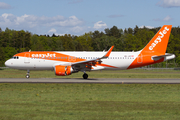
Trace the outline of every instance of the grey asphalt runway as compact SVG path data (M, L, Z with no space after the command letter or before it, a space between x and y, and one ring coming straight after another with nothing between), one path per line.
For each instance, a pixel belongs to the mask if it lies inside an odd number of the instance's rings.
M85 80L81 78L28 78L30 79L22 78L0 78L0 83L101 83L118 84L137 84L135 83L140 84L180 84L180 79L130 79L120 78L116 79L110 78L96 78L98 79L94 78Z

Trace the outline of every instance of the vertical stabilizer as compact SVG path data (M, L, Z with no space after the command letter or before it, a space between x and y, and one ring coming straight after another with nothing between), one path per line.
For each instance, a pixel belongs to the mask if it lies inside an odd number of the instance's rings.
M171 31L172 25L164 25L156 34L144 48L140 51L139 50L139 55L137 57L131 64L128 68L129 69L133 68L140 67L148 65L157 63L162 62L166 59L165 58L163 55L167 54L166 53L167 46L169 39ZM158 59L154 59L155 56L158 56Z
M164 25L158 32L151 40L144 48L142 51L142 53L152 53L164 55L165 54L168 42L171 31L172 25Z

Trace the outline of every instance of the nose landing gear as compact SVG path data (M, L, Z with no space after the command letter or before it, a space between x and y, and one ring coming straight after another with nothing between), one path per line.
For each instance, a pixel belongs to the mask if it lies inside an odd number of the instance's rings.
M28 69L27 72L26 77L27 79L30 78L30 74L29 76L30 71Z

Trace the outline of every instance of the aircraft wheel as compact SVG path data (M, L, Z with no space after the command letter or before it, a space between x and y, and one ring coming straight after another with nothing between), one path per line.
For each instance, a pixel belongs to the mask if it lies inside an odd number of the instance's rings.
M83 76L84 79L87 79L88 78L88 74L84 73Z
M30 70L27 70L26 78L28 78L26 79L30 78L30 74L29 76Z
M26 75L27 80L29 77L30 79L30 75Z

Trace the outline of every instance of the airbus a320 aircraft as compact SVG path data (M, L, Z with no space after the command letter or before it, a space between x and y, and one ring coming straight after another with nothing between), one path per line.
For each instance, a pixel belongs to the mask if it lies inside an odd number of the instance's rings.
M27 70L27 73L26 78L30 77L29 72L30 74L30 70L54 70L55 74L55 75L62 76L66 76L80 71L84 72L83 76L84 80L88 78L88 74L86 74L86 71L101 70L108 69L112 70L119 69L121 70L126 69L130 69L144 66L162 62L168 60L175 58L175 54L166 53L166 50L171 30L172 26L173 25L164 25L152 39L142 50L135 52L112 52L113 46L106 52L75 52L53 51L34 51L24 52L16 54L10 59L5 62L5 66L16 69Z

